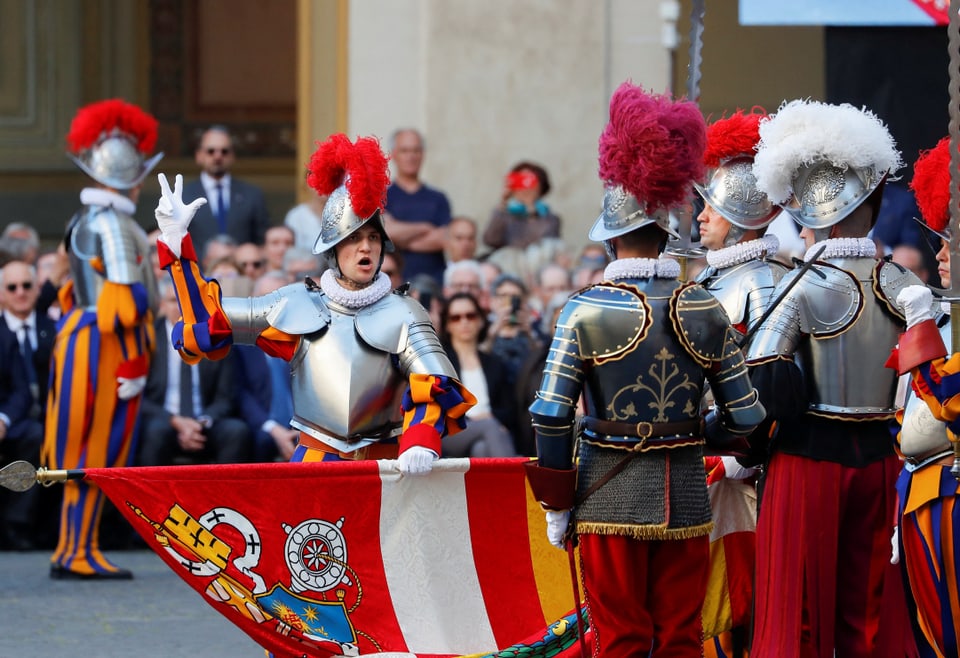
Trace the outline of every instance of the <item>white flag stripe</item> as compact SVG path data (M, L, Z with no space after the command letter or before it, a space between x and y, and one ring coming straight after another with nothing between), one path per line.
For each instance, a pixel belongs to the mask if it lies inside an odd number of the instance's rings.
M396 615L410 651L416 653L477 653L496 649L496 643L485 608L473 557L463 474L469 469L469 459L440 460L434 471L423 477L402 477L384 462L381 467L382 493L380 534L386 579Z

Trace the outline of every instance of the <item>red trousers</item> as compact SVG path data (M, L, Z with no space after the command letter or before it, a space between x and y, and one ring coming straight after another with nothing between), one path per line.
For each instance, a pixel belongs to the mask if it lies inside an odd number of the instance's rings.
M901 577L890 561L896 474L900 465L896 455L860 468L779 453L770 462L757 528L757 562L755 622L752 658L901 658L914 653Z
M591 627L594 632L594 655L621 658L652 655L658 658L685 658L702 656L701 610L707 587L709 554L709 536L680 540L637 540L622 536L585 534L579 536L583 585Z

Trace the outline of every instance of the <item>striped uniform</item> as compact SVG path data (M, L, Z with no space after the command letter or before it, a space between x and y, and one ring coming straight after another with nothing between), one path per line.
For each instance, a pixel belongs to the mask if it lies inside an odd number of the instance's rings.
M956 441L960 414L960 355L955 354L949 359L937 358L912 368L913 385L901 416L903 428L900 434L901 449L908 458L898 480L900 542L904 566L916 608L916 625L927 645L924 655L960 657L960 573L960 505L957 498L960 485L950 472L953 461L952 441ZM950 335L950 323L937 330L932 320L910 328L901 340L901 350L909 353L908 345L914 336L921 337L925 349L946 353L944 342ZM932 418L923 419L927 409L932 413Z
M142 283L127 285L106 281L95 309L73 307L72 285L68 283L60 292L60 303L64 312L58 326L58 333L51 361L51 377L42 461L48 468L61 469L128 466L135 452L134 440L141 395L123 401L118 396L118 376L138 377L146 374L154 344L153 314L148 305L149 293ZM98 527L105 498L97 487L84 481L65 482L58 544L51 560L55 565L83 574L117 570L99 551Z

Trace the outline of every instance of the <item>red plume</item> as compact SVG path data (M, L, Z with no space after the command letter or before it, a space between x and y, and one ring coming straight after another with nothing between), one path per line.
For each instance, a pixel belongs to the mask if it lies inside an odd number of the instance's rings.
M354 145L345 135L338 133L331 136L323 142L317 142L317 148L311 157L308 167L307 183L321 195L329 195L346 180L346 184L352 206L358 216L367 218L384 205L386 190L390 181L387 160L380 147L378 140L373 137L360 137Z
M754 156L756 146L760 139L759 132L759 122L766 117L766 112L761 108L755 108L750 113L744 114L742 110L738 110L730 117L719 119L707 127L707 146L703 156L704 164L709 168L715 168L727 159L742 155Z
M932 150L922 151L914 166L914 175L910 185L915 197L923 219L931 229L941 232L946 228L949 222L950 182L950 137L943 137Z
M120 99L109 99L89 104L80 108L72 121L67 137L68 145L71 151L76 154L95 145L102 137L116 129L133 138L139 151L146 154L152 151L157 141L158 123L154 117L137 106Z
M704 120L697 106L693 102L672 100L669 96L646 93L641 87L625 82L613 94L610 104L610 119L599 139L599 175L607 184L621 186L645 206L648 213L675 206L686 200L692 181L703 179L704 169L702 158L706 140Z

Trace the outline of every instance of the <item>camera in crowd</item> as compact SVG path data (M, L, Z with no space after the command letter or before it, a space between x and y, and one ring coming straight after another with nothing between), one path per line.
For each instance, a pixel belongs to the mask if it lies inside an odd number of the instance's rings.
M514 325L520 324L519 316L519 312L522 305L522 297L518 295L511 295L511 311L508 320L509 324Z
M528 170L522 170L509 173L506 177L507 186L509 190L513 191L522 190L528 190L536 188L539 183L539 180L536 174Z

